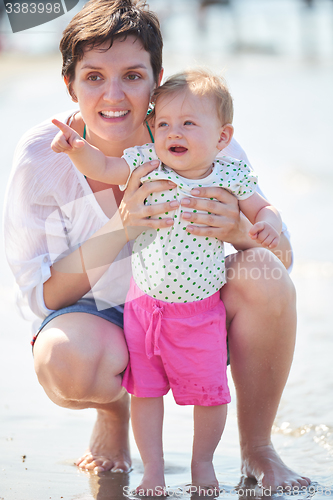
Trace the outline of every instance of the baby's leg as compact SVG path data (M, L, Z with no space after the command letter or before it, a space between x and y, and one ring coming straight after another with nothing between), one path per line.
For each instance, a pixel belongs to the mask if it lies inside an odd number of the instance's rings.
M214 470L212 461L214 452L220 440L225 424L227 412L227 405L221 405L217 406L194 406L194 435L192 461L191 467L192 475L192 485L198 487L205 489L218 489L218 482Z
M156 495L161 496L164 491L165 486L164 473L164 466L162 436L163 414L163 397L147 398L131 397L131 415L133 432L144 466L144 475L140 484L136 489L136 492L141 495L152 496Z

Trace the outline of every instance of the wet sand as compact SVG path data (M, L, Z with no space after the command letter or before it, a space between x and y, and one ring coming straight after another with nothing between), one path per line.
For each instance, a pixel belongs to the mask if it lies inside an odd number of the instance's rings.
M235 102L235 136L242 145L259 174L261 186L267 195L281 210L292 233L296 259L292 276L298 291L299 326L295 360L276 420L273 442L287 464L304 475L308 475L324 489L315 494L316 500L333 496L333 448L332 371L333 277L331 218L333 214L332 135L333 99L332 95L333 65L328 58L306 61L298 58L260 54L219 55L216 49L208 53L189 52L185 65L173 47L169 47L165 60L166 73L170 74L184 66L203 63L214 69L224 68ZM1 272L0 301L1 320L0 385L0 500L44 500L49 499L82 500L123 498L123 486L133 487L137 485L142 471L137 449L131 436L135 470L129 475L102 474L98 476L80 471L72 464L87 446L94 419L94 410L75 411L59 408L49 401L35 378L31 353L29 324L19 317L13 304L12 279L1 248ZM7 56L0 58L0 138L2 159L0 197L3 201L15 144L24 131L56 112L72 107L60 80L60 60L58 56L43 56L43 59ZM167 396L164 434L167 484L172 488L181 487L190 481L190 456L192 433L192 408L175 406L171 396ZM215 463L218 477L225 498L238 498L233 489L239 482L239 454L234 389L229 375L232 397L225 433L216 453ZM298 495L292 498L300 499L306 496Z

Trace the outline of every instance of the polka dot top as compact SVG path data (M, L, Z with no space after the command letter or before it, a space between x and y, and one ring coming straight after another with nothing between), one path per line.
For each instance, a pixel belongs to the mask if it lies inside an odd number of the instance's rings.
M132 269L135 282L142 291L152 297L168 302L180 302L184 303L202 300L218 291L226 283L224 259L224 244L216 238L192 235L186 231L187 222L180 218L184 208L180 207L162 215L158 218L173 217L175 222L173 227L144 231L134 242L132 257ZM218 186L226 189L233 193L239 200L248 198L255 192L257 185L257 178L253 171L240 160L225 156L216 159L211 174L205 178L197 180L182 177L166 166L161 164L158 168L141 179L142 183L161 179L172 180L178 187L157 193L151 193L146 200L146 204L162 203L174 200L180 201L183 197L191 197L190 191L196 187ZM158 159L153 144L147 144L143 146L126 149L123 156L130 168L131 172L140 165L148 161ZM120 187L123 191L127 184ZM185 211L192 211L187 207Z

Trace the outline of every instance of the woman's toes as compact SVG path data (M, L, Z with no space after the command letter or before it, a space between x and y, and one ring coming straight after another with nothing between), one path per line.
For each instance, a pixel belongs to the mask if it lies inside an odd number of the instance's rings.
M103 462L102 460L98 459L94 459L92 458L91 460L87 460L85 466L83 467L87 470L94 470L96 466L97 467L101 467Z
M129 463L125 461L118 461L120 462L116 462L114 466L111 470L111 472L118 473L127 473L130 471L131 467Z
M97 474L103 472L105 472L105 469L104 468L100 466L95 466L97 467L94 467L93 471Z

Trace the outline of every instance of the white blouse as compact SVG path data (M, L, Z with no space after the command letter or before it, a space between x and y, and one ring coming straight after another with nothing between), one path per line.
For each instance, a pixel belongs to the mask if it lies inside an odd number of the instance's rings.
M16 280L17 296L17 303L22 315L27 319L44 318L53 311L46 307L43 297L43 284L51 277L50 268L54 261L73 251L104 225L109 220L98 203L85 178L74 166L66 154L57 154L52 151L50 145L58 130L49 119L30 130L22 137L15 151L13 166L5 200L4 226L6 255ZM131 245L127 244L121 251L115 261L85 297L93 297L96 301L98 309L124 304L131 274ZM233 139L229 146L223 150L223 154L242 160L249 165L248 159L239 144ZM67 111L54 117L65 123L73 113ZM110 188L110 196L114 195Z
M30 130L22 137L15 151L13 167L6 195L4 220L6 256L16 279L17 291L17 304L23 316L27 319L44 318L53 311L46 307L43 297L43 284L51 277L50 268L55 260L73 251L106 223L108 218L102 210L83 175L76 169L66 154L57 154L52 151L50 145L58 130L49 119ZM108 270L85 297L94 297L98 304L98 310L124 303L131 274L130 256L132 247L128 244L124 247ZM66 122L72 113L67 112L55 116L58 120ZM110 188L110 196L114 195Z

